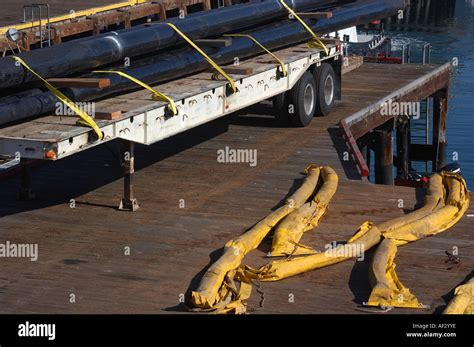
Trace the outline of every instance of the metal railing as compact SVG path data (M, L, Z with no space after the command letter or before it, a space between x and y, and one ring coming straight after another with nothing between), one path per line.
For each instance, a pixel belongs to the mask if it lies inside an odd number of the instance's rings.
M48 4L42 3L38 4L24 5L23 8L23 23L27 23L32 22L32 28L34 28L35 18L35 10L37 10L39 26L38 27L38 31L40 48L43 48L45 43L47 43L48 47L51 46L52 38L50 18L50 9ZM43 27L43 9L47 10L46 11L46 23ZM27 11L30 10L31 18L27 20Z

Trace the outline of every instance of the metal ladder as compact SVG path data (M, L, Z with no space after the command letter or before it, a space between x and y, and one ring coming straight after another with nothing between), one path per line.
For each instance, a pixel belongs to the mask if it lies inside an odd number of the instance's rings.
M40 48L43 48L46 43L48 47L51 46L52 41L49 4L40 3L40 4L23 5L23 23L32 22L32 29L34 29L33 24L35 21L35 10L37 10L39 26L39 32L36 34L40 36L39 37ZM46 23L43 31L43 9L47 10L46 11ZM27 13L29 9L32 18L27 19Z

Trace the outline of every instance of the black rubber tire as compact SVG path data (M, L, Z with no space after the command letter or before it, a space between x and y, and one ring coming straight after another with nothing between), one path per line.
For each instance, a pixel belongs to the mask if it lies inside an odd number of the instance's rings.
M301 77L293 88L289 92L288 96L289 102L289 106L293 105L293 112L289 112L290 121L293 126L300 127L305 127L310 124L315 114L317 101L317 89L315 80L310 72L306 71ZM312 93L312 99L310 109L305 108L305 95L311 95L306 93Z
M278 125L289 125L288 100L287 93L285 92L272 97L273 112L275 117L275 120Z
M315 112L317 116L327 116L332 110L334 103L336 92L336 79L335 75L334 70L330 64L326 63L322 63L321 66L317 67L313 72L314 80L316 81L318 94L316 108L316 112ZM326 100L325 93L325 83L328 78L332 78L332 98L329 104Z

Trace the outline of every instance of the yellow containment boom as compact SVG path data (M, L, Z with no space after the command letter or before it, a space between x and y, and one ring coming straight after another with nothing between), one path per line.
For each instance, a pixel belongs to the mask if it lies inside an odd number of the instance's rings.
M354 258L363 257L365 252L376 245L381 244L372 264L371 275L374 288L369 299L370 306L423 308L420 303L398 279L393 261L398 246L440 233L457 223L470 205L470 196L464 180L460 175L446 172L432 175L424 202L423 207L405 216L382 223L378 226L368 221L364 222L346 243L329 247L323 252L317 252L306 246L302 246L299 241L305 231L309 230L318 224L337 188L337 174L330 168L311 165L307 170L308 175L303 185L293 197L298 196L296 200L289 199L286 205L271 214L236 240L226 244L224 254L205 274L196 291L192 292L191 303L196 309L221 313L229 312L240 313L246 312L246 301L251 293L252 281L275 281ZM276 225L271 256L286 255L290 257L272 261L256 270L241 263L245 254L258 247L264 238ZM305 203L314 190L315 196L311 201Z
M426 194L424 198L423 206L417 210L410 213L401 217L389 220L380 224L378 227L386 232L399 228L408 223L413 222L427 216L437 209L445 205L443 197L444 193L443 177L438 174L431 176L429 182L428 188Z
M430 194L433 196L428 196L425 202L429 203L431 199L440 201L430 213L421 218L411 218L409 213L407 216L407 223L393 227L390 222L382 225L381 230L385 238L391 239L399 246L425 237L434 235L444 231L456 224L469 207L470 201L470 194L463 178L459 175L447 172L443 172L440 174L435 174L430 177ZM437 186L442 179L442 190Z
M443 312L443 314L474 314L474 278L471 278L467 283L459 286L455 290L454 297L449 303Z
M394 259L397 252L397 248L396 243L389 239L385 239L379 245L372 261L369 273L369 278L373 288L367 303L368 306L391 307L418 308L424 308L414 295L410 293L409 289L404 287L400 281L395 271L396 264L394 263Z
M438 209L423 217L415 220L408 214L407 219L409 223L401 224L396 228L383 230L369 222L364 223L346 245L341 245L322 253L291 259L278 260L270 263L257 270L251 270L254 278L263 281L278 280L342 261L349 258L358 257L359 253L357 247L364 247L364 252L379 243L381 236L392 240L396 245L400 245L442 232L456 223L462 216L469 206L469 194L465 182L459 175L447 173L433 175L435 186L441 176L445 187L440 198L448 202L445 206L437 204ZM443 197L443 192L450 187L448 197ZM437 189L435 194L440 193Z
M309 247L298 244L303 234L303 233L313 229L318 225L319 221L326 212L330 201L337 189L338 181L338 177L335 171L329 167L323 167L319 169L323 184L312 200L290 213L278 226L275 231L273 238L272 251L267 255L272 256L282 256L306 254L315 252Z
M249 278L261 281L277 281L309 271L335 264L351 258L362 257L365 251L371 248L380 242L381 236L379 229L373 224L369 222L365 222L359 228L353 236L348 240L346 244L340 244L323 252L310 255L272 261L268 264L258 269L253 269L249 267L245 267L245 272Z
M207 270L202 279L198 289L192 293L193 306L206 309L213 308L216 303L226 302L232 295L233 280L236 275L242 280L242 274L241 270L237 275L237 271L245 255L256 248L280 220L304 204L313 193L318 183L320 174L321 168L311 164L305 171L307 175L302 185L291 197L287 199L284 205L263 219L252 228L236 239L228 242L225 246L222 256ZM237 312L243 308L240 298L235 298L237 308Z

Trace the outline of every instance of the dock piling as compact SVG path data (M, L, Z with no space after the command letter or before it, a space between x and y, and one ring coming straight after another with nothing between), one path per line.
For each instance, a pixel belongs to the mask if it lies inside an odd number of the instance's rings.
M409 117L403 118L398 118L398 122L396 130L397 134L397 179L401 179L404 180L408 179L408 175L410 170L411 165L410 158L411 134L410 119Z
M393 168L393 160L392 137L392 129L383 129L374 131L375 157L375 182L379 184L394 185Z
M433 171L436 171L446 165L446 149L447 145L446 136L446 119L448 107L448 89L442 89L433 95L433 141L434 151L433 151L435 155L433 159Z

